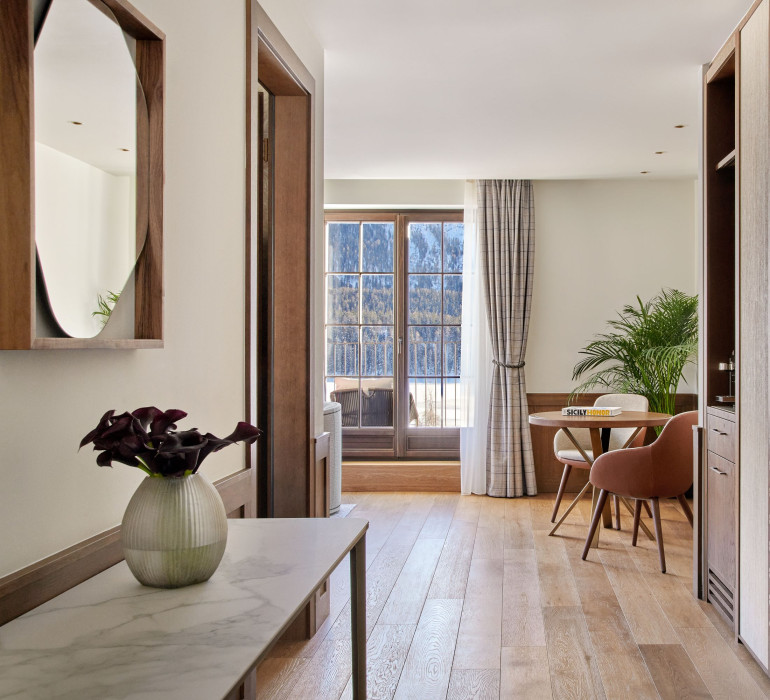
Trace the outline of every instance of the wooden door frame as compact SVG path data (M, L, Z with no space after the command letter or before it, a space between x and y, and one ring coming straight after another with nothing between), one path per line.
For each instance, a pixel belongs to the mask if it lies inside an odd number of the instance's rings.
M315 422L313 352L316 346L312 333L311 314L316 293L313 289L315 212L315 80L256 0L246 0L247 52L246 81L246 194L246 390L247 412L265 432L260 447L261 463L254 449L251 456L255 467L255 495L265 517L328 517L328 434L314 435ZM303 639L313 635L329 612L329 589L325 582L285 635L292 639ZM260 140L259 83L271 94L272 121L267 142ZM269 188L267 225L263 225L260 200ZM270 187L262 189L263 158L266 162Z
M246 221L247 255L246 352L247 410L265 432L261 456L270 462L266 470L260 465L257 489L270 489L266 511L259 515L281 517L311 517L314 499L309 478L313 427L312 416L312 374L310 325L312 252L314 168L313 100L315 81L256 0L247 0L247 165L246 172L247 202ZM259 138L259 82L272 94L275 114L275 139L266 152L276 184L270 201L272 240L267 239L259 218L260 177L264 147ZM264 301L281 312L262 319L257 315ZM267 396L267 415L258 415L258 394ZM260 279L260 263L269 265L269 277ZM283 466L278 473L270 468L279 454ZM260 347L259 336L267 335L267 347ZM285 387L291 380L291 391Z

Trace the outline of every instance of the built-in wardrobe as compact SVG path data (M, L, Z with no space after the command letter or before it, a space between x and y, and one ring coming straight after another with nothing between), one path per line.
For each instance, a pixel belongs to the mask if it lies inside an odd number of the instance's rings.
M766 671L769 665L769 548L770 543L768 473L770 466L770 397L768 377L768 232L770 193L770 0L756 2L703 74L703 244L702 309L703 447L695 483L701 500L701 517L696 546L696 578L699 594L715 606Z

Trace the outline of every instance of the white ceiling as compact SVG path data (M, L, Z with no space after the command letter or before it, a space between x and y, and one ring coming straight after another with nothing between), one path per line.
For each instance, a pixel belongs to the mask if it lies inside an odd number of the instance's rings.
M700 66L713 56L751 5L751 0L425 0L295 0L325 50L325 178L570 178L641 177L640 171L649 170L647 177L694 176L697 170Z

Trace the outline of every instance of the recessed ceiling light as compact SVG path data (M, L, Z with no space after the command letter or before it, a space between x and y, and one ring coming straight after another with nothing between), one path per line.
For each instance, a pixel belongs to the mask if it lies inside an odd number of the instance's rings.
M82 122L76 121L70 121L69 123L73 125L78 125L78 126L83 124Z
M677 126L676 124L674 128L678 129L682 129L686 127L686 125L682 124L678 124Z
M650 171L644 170L645 171L640 171L640 174L649 174Z

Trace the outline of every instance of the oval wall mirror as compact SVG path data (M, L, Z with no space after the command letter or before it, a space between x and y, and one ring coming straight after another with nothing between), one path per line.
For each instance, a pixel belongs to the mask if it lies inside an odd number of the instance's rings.
M52 0L37 38L34 53L35 213L35 239L40 267L50 308L63 333L74 338L91 338L100 333L133 270L147 232L146 206L137 206L146 196L137 197L137 188L147 187L147 153L137 153L137 144L148 140L136 136L147 124L147 109L134 63L135 41L122 31L116 19L102 3L85 0Z

